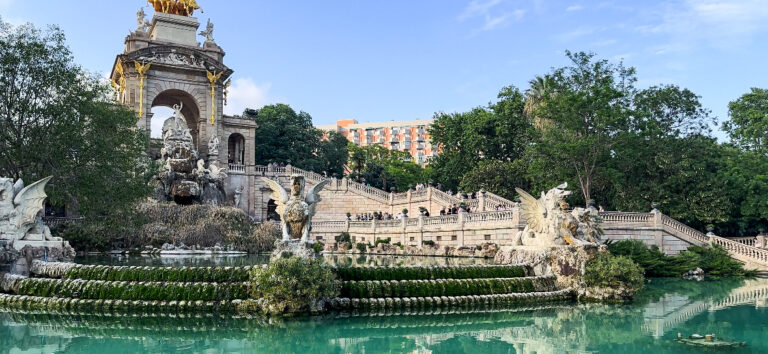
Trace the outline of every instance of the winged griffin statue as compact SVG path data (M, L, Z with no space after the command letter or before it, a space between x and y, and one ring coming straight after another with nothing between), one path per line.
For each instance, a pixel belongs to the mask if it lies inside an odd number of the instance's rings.
M61 238L52 237L49 229L38 215L43 209L44 200L47 196L44 189L52 177L48 177L24 187L24 182L20 179L14 183L12 179L6 178L0 178L0 239L31 241L61 241Z
M317 204L321 201L319 193L329 182L328 180L321 181L310 189L302 199L302 195L305 187L305 178L303 175L295 174L291 176L291 183L290 194L277 182L268 178L262 177L262 179L273 191L271 198L277 202L277 212L281 219L281 224L283 241L287 241L300 239L303 242L308 242L312 217L316 213Z
M525 229L515 238L515 244L530 246L577 245L588 243L597 243L602 232L599 227L599 217L595 211L582 208L575 208L570 212L568 211L569 205L564 199L573 193L567 190L567 182L550 190L546 193L542 192L541 197L537 199L521 189L516 188L517 193L521 196L521 206L520 211L521 215L527 222Z

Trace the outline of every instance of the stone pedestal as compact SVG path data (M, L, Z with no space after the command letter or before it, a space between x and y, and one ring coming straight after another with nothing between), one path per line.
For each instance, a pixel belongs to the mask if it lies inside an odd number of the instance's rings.
M287 257L296 256L302 258L315 258L319 256L319 253L314 251L312 242L303 242L300 240L293 240L289 241L277 240L275 243L275 248L272 254L271 259L283 258Z
M198 47L197 36L197 30L199 27L199 23L196 18L163 13L156 13L152 21L152 26L150 32L150 39L157 41L163 41Z
M606 246L588 244L579 246L503 246L497 253L494 259L496 264L522 264L530 266L535 276L544 276L553 275L557 277L558 288L571 288L577 291L586 287L583 282L583 276L585 272L585 265L587 261L593 258L600 252L606 251Z

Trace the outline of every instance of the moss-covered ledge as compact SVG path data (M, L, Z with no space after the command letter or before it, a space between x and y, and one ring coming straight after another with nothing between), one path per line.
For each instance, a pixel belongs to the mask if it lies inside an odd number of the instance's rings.
M158 267L86 265L71 263L62 263L34 261L30 271L33 276L45 278L117 281L162 282L209 282L214 283L237 282L248 282L251 269L263 267L258 265L254 266L228 267Z

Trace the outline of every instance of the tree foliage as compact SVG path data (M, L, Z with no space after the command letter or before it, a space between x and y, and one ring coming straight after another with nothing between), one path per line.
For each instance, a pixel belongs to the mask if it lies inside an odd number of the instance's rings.
M341 177L348 157L346 149L347 142L344 136L335 132L328 133L327 139L323 139L323 132L313 126L311 115L302 111L298 113L288 105L284 104L266 105L258 110L246 109L243 114L247 118L254 119L258 125L256 132L256 163L263 165L274 162L289 163L297 167L320 173L327 172L329 176Z
M349 165L351 171L350 177L359 182L363 182L377 188L387 191L395 189L399 191L405 191L411 186L426 182L427 174L424 168L414 162L408 151L391 150L379 145L359 146L349 143L348 148L350 152Z
M724 123L724 130L728 132L734 144L746 150L760 152L764 154L768 154L768 89L752 88L750 92L743 95L738 99L729 103L729 110L730 120Z
M26 179L27 184L50 175L54 177L47 189L51 203L90 215L97 215L116 208L121 208L150 193L147 183L151 169L145 154L148 141L144 132L135 129L136 116L134 112L111 101L109 89L98 77L85 71L74 62L71 52L66 45L64 33L55 26L42 31L29 24L16 27L0 20L0 105L4 107L0 111L0 176Z

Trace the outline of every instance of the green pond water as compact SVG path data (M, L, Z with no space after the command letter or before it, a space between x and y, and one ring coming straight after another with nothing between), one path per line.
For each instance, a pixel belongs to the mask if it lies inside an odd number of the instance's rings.
M745 347L711 352L742 353L768 353L768 282L763 280L715 280L702 282L653 279L631 305L557 304L532 308L477 310L471 312L404 314L333 314L320 318L308 318L279 321L222 317L192 318L166 317L156 314L133 317L114 317L102 315L75 316L0 313L0 353L42 353L65 352L88 353L137 353L160 352L203 353L235 352L246 353L378 353L382 352L441 353L698 353L707 351L675 342L678 331L684 335L714 333L723 338L747 342Z

